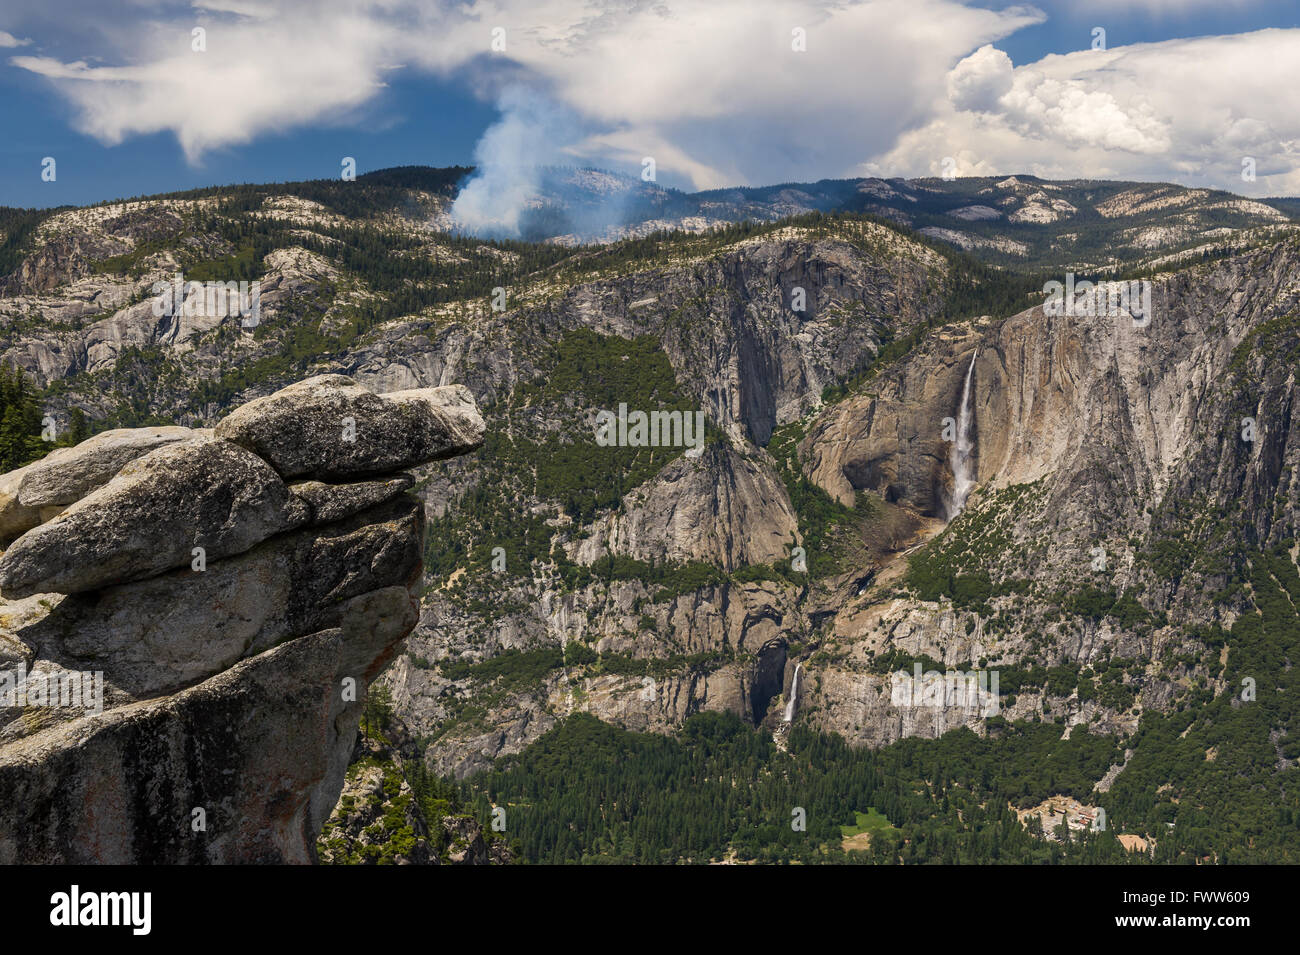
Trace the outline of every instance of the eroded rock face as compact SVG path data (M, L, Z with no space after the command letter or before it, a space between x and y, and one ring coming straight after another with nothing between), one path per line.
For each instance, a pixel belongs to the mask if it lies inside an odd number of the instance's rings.
M1175 539L1190 553L1208 555L1224 545L1216 532L1196 530L1189 514L1209 514L1233 539L1261 549L1290 545L1300 465L1300 409L1293 354L1274 344L1300 303L1300 258L1293 242L1152 280L1153 317L1146 323L1121 310L1096 309L1069 315L1044 314L1043 307L945 329L884 372L870 387L821 414L802 448L806 476L847 504L860 489L886 496L895 487L899 504L923 511L932 500L925 495L942 477L941 419L956 414L963 372L977 348L972 405L977 442L970 516L944 533L977 541L979 527L995 528L996 542L980 560L1000 583L1015 578L1038 595L1081 586L1088 576L1118 593L1131 592L1160 613L1154 624L1142 628L1110 616L1048 618L1042 598L995 597L993 615L946 602L894 599L879 590L842 594L827 615L827 630L846 652L817 671L813 722L854 742L877 747L908 735L936 736L971 719L961 709L927 706L915 711L888 706L889 684L871 658L897 649L964 670L983 658L994 670L1030 657L1044 666L1087 666L1104 659L1160 660L1167 650L1186 653L1192 626L1231 626L1241 607L1219 596L1228 576L1222 568L1164 570L1153 554ZM1010 719L1046 715L1099 732L1133 733L1142 709L1168 709L1177 683L1154 664L1145 671L1132 709L1022 691L1002 715ZM990 625L1004 607L1014 609L1015 626ZM1252 441L1242 436L1245 425L1260 426Z
M1300 259L1294 241L1152 279L1153 320L1144 325L1126 312L1047 316L1041 307L941 326L810 419L796 459L806 478L845 505L870 505L841 573L814 581L805 592L780 580L726 584L661 598L658 585L618 579L577 588L554 584L541 573L517 583L508 612L467 610L455 593L469 575L454 576L427 596L425 619L407 643L411 654L385 674L400 713L430 737L429 765L464 776L522 749L572 712L585 711L630 729L671 732L694 711L724 708L756 723L759 710L780 714L796 663L803 663L797 720L869 747L968 726L982 733L986 718L961 706L895 706L883 659L896 652L929 657L957 670L1096 665L1099 660L1161 660L1166 651L1187 652L1190 626L1230 626L1241 610L1217 597L1227 579L1172 576L1152 569L1163 540L1186 539L1188 514L1206 514L1250 546L1273 547L1288 540L1300 472L1300 401L1288 329L1300 301ZM623 489L623 504L576 529L561 519L551 525L571 560L586 565L610 553L650 562L693 561L742 570L790 553L790 522L776 466L738 438L729 450L676 459L635 488ZM486 718L458 721L454 701L480 690L473 678L452 679L438 661L486 659L506 651L562 646L572 641L641 661L711 653L745 662L653 681L566 665L506 699L486 693ZM709 342L717 326L697 320L692 350L677 348L673 327L655 328L651 315L680 306L671 272L629 277L619 295L607 284L567 292L563 316L586 317L595 328L662 335L679 380L714 418L711 403L728 394ZM1101 732L1132 733L1145 709L1168 710L1182 678L1155 664L1127 684L1141 688L1132 708L1003 686L1007 719L1060 719ZM925 548L948 548L962 573L985 568L1007 593L990 599L992 610L896 592ZM397 384L438 380L451 367L488 377L525 364L533 342L504 359L476 354L448 331L400 367L396 331L381 368ZM964 381L976 354L970 394L975 487L965 517L946 532L945 498L952 476L944 418L959 418ZM1053 595L1092 585L1149 596L1150 625L1054 613ZM804 340L764 313L774 341L814 371L818 354L852 355L851 342L803 327ZM784 685L775 698L761 653L777 638L787 641ZM464 486L476 482L472 458L445 469ZM1246 418L1260 427L1254 442L1242 438ZM736 325L724 326L718 338L736 343ZM1106 554L1106 571L1093 571L1098 547ZM486 404L494 386L484 383L475 390ZM440 487L431 499L455 497Z
M409 475L399 475L391 479L343 484L328 484L316 481L303 481L292 484L289 489L297 497L305 501L311 508L312 522L318 524L336 521L392 499L412 486L415 480Z
M8 540L44 521L43 511L52 508L58 511L106 483L129 462L158 448L197 436L191 429L178 427L149 427L133 429L116 429L100 433L71 448L56 449L38 461L0 477L0 540Z
M102 432L70 448L56 450L29 467L20 495L23 504L36 507L70 505L106 483L129 462L158 448L194 437L196 433L189 428L173 427L129 428Z
M930 350L907 362L868 393L851 397L815 422L801 448L807 476L842 503L852 507L857 491L872 491L888 502L906 503L922 514L943 517L945 493L952 474L948 459L951 445L945 438L945 419L957 420L965 376L978 341L972 336L935 342ZM984 383L978 360L974 379ZM986 427L985 418L981 417L978 425Z
M85 489L63 514L19 536L0 562L0 837L0 863L186 863L313 862L316 836L339 797L366 691L418 620L425 508L408 493L412 478L365 467L380 479L336 485L304 481L290 487L265 459L233 442L180 429L143 429L155 434L92 439L60 457L89 464L71 477L36 484L59 497ZM483 429L476 407L449 388L446 396L381 398L336 375L330 384L372 410L368 422L392 440L376 449L375 461L418 463L414 448L445 457ZM92 488L110 458L153 441L169 444L133 459ZM246 413L241 419L271 445L295 446L303 431L299 422L281 442ZM322 458L309 471L329 474L333 466ZM16 481L20 496L38 462ZM191 557L195 545L207 550L203 562ZM283 407L274 394L265 407ZM389 428L383 413L401 420Z
M0 824L0 862L143 864L166 863L312 863L314 837L337 799L354 739L361 703L344 700L338 689L346 678L363 686L376 676L416 618L412 599L404 587L370 594L341 627L300 637L170 697L116 708L95 719L83 719L5 747L0 754L0 792L5 808ZM202 818L206 831L195 831L195 818Z
M337 626L348 601L374 590L417 583L421 572L422 509L407 497L338 523L278 536L241 555L212 563L205 571L180 570L141 581L110 586L91 594L45 595L10 605L9 616L0 621L0 634L29 648L25 656L56 664L68 671L106 671L105 693L127 699L143 698L192 684L293 636ZM26 734L21 712L0 709L0 739ZM49 720L76 715L62 707L46 715Z
M796 517L778 477L727 445L708 448L698 459L683 455L676 459L643 488L629 495L628 507L598 522L592 533L573 547L575 560L588 565L608 553L624 554L648 561L701 561L731 570L743 565L772 562L787 557L798 536Z
M0 595L16 598L44 592L76 593L96 589L114 582L139 580L193 563L195 548L203 548L205 561L241 553L267 538L306 523L310 516L307 506L292 495L275 471L261 458L230 442L202 438L154 451L127 465L107 484L78 501L53 520L26 533L0 559Z

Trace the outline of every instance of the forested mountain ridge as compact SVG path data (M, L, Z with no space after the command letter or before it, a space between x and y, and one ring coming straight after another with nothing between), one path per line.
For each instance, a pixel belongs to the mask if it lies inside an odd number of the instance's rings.
M468 779L465 799L546 805L548 793L516 790L559 778L545 760L559 748L594 806L698 773L770 780L689 838L582 824L561 838L553 818L516 812L525 859L628 858L817 857L857 812L881 811L897 833L870 838L872 860L1123 858L1117 843L1043 844L1015 816L1058 794L1106 809L1112 829L1153 843L1157 858L1294 861L1298 836L1293 660L1297 633L1295 373L1300 262L1295 235L1276 208L1178 187L1001 180L827 186L808 195L871 197L851 212L788 207L795 217L570 248L561 243L486 242L437 231L463 172L393 173L386 180L227 189L6 219L2 362L23 371L62 430L76 408L94 428L143 423L208 424L226 408L312 372L343 371L379 392L456 382L470 386L489 426L479 454L420 471L429 517L423 621L386 678L433 771ZM1044 282L1065 280L1064 222L1085 223L1075 247L1097 250L1125 230L1180 229L1177 241L1112 244L1118 274L1149 276L1153 315L1044 313ZM913 667L998 670L1003 698L997 716L946 705L897 707L890 674ZM595 441L596 413L627 408L704 413L702 447L603 447ZM189 281L260 281L260 315L155 314L154 284L180 273ZM952 467L944 420L958 418L969 379L974 490L965 511L949 522ZM817 762L809 840L797 841L784 785ZM1027 247L971 244L965 256L925 218L984 204L1002 218L965 211L959 230ZM621 777L599 776L606 745L645 751ZM634 731L687 734L659 741L594 728L579 713ZM790 194L749 189L741 198L773 208ZM1172 247L1195 250L1184 262L1159 261Z

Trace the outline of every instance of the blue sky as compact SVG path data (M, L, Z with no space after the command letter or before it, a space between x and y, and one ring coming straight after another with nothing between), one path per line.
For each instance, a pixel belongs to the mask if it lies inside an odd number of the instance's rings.
M1264 0L1256 3L1194 2L1144 3L1138 0L1128 3L1094 3L1080 2L1036 3L1049 16L1043 24L1026 27L997 44L1019 65L1035 61L1050 53L1064 54L1090 44L1092 27L1103 26L1107 31L1107 45L1117 46L1214 35L1239 34L1271 27L1300 28L1300 4L1289 0ZM969 4L995 10L1005 8L1010 4L980 1Z
M359 172L393 165L551 162L598 166L638 175L644 157L655 156L661 183L689 189L854 175L933 175L950 159L960 174L1034 173L1055 177L1163 179L1257 195L1300 194L1300 119L1293 105L1300 78L1300 5L1266 0L1112 0L1016 4L971 0L870 0L855 4L745 0L651 4L566 0L360 4L331 0L213 0L209 3L70 1L61 5L8 0L0 13L0 205L75 204L222 183L338 176L342 156L355 156ZM55 182L41 181L41 160L50 155L58 163ZM1258 179L1244 182L1238 172L1247 156L1258 163ZM1106 52L1089 50L1096 25L1106 29ZM192 50L194 26L205 29L206 50ZM490 48L496 26L504 30L505 50ZM804 29L805 50L786 39Z
M0 69L0 122L13 133L0 144L0 205L21 206L79 205L108 199L167 192L215 184L313 179L339 176L341 156L354 156L359 171L414 164L439 166L470 165L474 144L498 114L493 104L475 98L463 84L437 77L411 76L397 80L377 97L364 117L351 117L345 122L315 122L280 132L266 132L248 143L215 148L195 163L189 162L171 131L136 135L112 146L74 129L71 107L42 79L12 67ZM40 181L40 162L46 155L56 157L56 180L52 183Z

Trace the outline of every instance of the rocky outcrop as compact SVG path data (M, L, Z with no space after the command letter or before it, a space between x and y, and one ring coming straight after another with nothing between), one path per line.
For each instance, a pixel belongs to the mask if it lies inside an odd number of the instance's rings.
M783 485L763 462L742 455L729 446L709 447L698 460L683 454L628 498L623 509L598 522L587 537L573 545L574 559L587 565L607 554L622 554L648 561L696 561L732 570L744 565L769 563L786 558L798 538L797 521Z
M343 375L319 376L293 385L237 409L216 426L215 434L264 457L281 476L333 480L387 473L416 464L462 454L482 443L484 425L469 391L461 386L419 389L376 395Z
M535 609L544 619L512 613L484 634L474 618L438 594L427 594L422 621L407 643L407 651L384 675L396 708L416 731L436 737L427 752L428 764L441 774L462 777L487 768L496 757L517 753L573 712L585 712L636 731L673 732L687 717L700 712L732 712L756 723L773 709L773 693L780 693L780 678L773 687L772 664L784 659L787 644L806 636L797 588L786 581L764 580L746 583L728 581L667 599L640 581L617 582L607 587L593 586L576 593L542 592ZM462 654L486 659L508 651L536 652L536 647L580 643L604 655L670 663L669 672L596 673L555 656L555 666L538 682L491 705L486 726L466 724L459 712L463 700L474 701L478 688L471 679L449 679L423 661Z
M203 437L152 452L126 466L107 484L78 501L53 520L24 534L0 557L0 595L10 599L38 593L77 593L150 577L193 563L200 548L205 562L242 553L263 540L306 523L310 515L305 502L291 495L285 483L262 458L230 442Z
M147 428L110 430L94 436L71 448L58 448L38 461L0 477L0 540L7 541L50 518L107 482L129 462L160 447L197 436L200 432L178 427Z
M808 477L847 506L853 505L857 491L870 490L889 502L904 502L925 515L942 516L944 494L951 479L944 418L956 420L965 375L976 343L970 336L932 341L865 393L853 396L819 417L800 448ZM975 379L983 384L977 364Z
M405 474L338 486L315 481L291 485L260 455L220 436L147 431L91 440L57 457L86 464L58 486L83 492L62 514L25 532L0 560L0 862L216 863L315 861L315 839L342 786L365 694L418 619L418 589L422 579L423 505L404 493L411 480ZM483 420L461 392L388 398L369 394L346 378L304 381L268 401L284 431L279 438L244 408L234 434L256 433L256 447L274 462L296 461L311 474L339 474L336 421L319 418L312 396L336 389L367 408L375 466L345 454L366 475L470 450L483 441ZM29 482L51 462L29 466L17 484L20 503ZM140 452L109 476L105 460ZM302 449L318 449L315 462Z
M463 865L509 864L513 859L502 835L488 831L460 806L453 788L437 784L438 792L432 792L429 774L421 772L412 778L411 773L424 757L399 720L386 715L359 735L341 795L318 840L318 854L322 864L347 865Z

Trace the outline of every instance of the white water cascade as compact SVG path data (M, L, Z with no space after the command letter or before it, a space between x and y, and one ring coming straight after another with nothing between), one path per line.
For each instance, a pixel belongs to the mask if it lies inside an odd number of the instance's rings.
M793 675L789 699L786 704L783 716L783 721L788 724L793 721L798 695L801 669L802 663L796 665L796 669Z
M948 517L950 521L960 515L975 483L971 459L973 444L970 432L973 416L971 387L978 350L972 358L965 380L957 422L957 432L950 453L950 463L953 476L953 487Z

